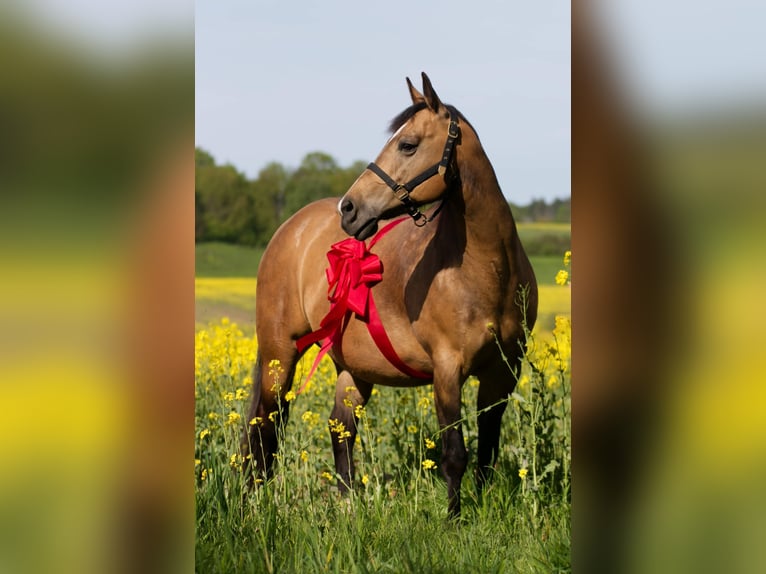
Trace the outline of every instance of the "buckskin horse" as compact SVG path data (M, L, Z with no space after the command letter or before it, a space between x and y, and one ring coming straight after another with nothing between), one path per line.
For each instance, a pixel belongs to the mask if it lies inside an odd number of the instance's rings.
M497 458L502 416L517 380L503 360L498 344L515 370L523 353L524 325L531 330L537 315L537 287L534 272L521 244L513 217L492 167L471 124L454 107L442 103L424 72L421 94L407 78L412 104L391 121L391 136L380 153L341 198L320 200L304 207L278 229L264 253L259 267L255 326L260 349L253 379L253 397L248 419L257 419L243 437L243 452L252 454L257 476L270 475L278 445L277 425L286 423L289 407L284 395L290 390L297 361L311 343L322 343L322 352L328 352L338 372L332 418L342 422L348 435L341 437L330 429L340 491L348 490L354 482L353 446L356 433L355 408L368 402L374 384L401 387L432 384L442 443L441 470L447 482L449 516L460 515L460 488L468 457L460 423L462 385L470 375L478 377L478 450L477 487L481 491ZM278 359L284 373L262 367ZM329 258L330 297L324 278ZM526 307L519 306L518 293L525 291ZM431 203L430 212L420 210Z

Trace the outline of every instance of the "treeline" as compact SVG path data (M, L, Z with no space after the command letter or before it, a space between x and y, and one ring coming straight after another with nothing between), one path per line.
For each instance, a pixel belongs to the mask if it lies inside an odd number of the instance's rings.
M232 165L218 165L211 154L200 148L195 149L196 170L195 181L195 238L197 242L217 241L254 246L265 246L279 225L302 207L313 201L323 198L343 195L365 168L366 162L358 161L345 168L338 165L330 155L320 152L313 152L306 155L297 169L288 168L276 162L270 163L263 168L255 179L249 179ZM517 221L569 221L569 199L548 204L543 200L536 200L524 207L510 204Z
M569 223L571 220L571 201L568 197L567 199L554 199L551 203L547 203L544 199L535 199L525 206L519 206L509 201L514 217L517 222L554 222Z

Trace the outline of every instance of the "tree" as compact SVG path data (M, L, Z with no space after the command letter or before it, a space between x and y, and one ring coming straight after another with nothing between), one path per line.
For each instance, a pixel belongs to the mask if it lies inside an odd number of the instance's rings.
M199 220L195 225L195 237L197 241L221 241L253 245L261 244L272 226L270 218L265 218L267 210L259 209L259 203L254 185L232 165L218 166L210 154L197 148L195 156L197 167L195 174L195 215Z
M212 155L206 151L196 146L195 151L195 168L208 167L215 165L215 161Z
M258 208L271 231L269 237L281 222L286 219L286 196L288 183L291 175L287 169L277 162L271 162L260 171L257 178L253 183L255 196L258 204Z
M304 206L321 198L333 196L334 192L332 183L333 175L338 169L336 162L330 155L320 152L311 152L304 157L299 168L291 175L286 188L286 215L291 215Z

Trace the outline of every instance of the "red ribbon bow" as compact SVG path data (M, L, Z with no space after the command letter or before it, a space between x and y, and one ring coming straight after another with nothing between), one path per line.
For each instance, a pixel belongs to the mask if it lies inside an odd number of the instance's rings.
M336 346L340 353L343 334L353 313L365 323L374 341L383 354L397 369L413 377L430 380L432 376L413 369L401 361L388 338L377 311L372 294L371 288L382 280L383 266L378 256L370 252L365 242L349 238L332 245L327 255L329 266L326 271L328 283L328 299L330 303L330 310L322 320L319 329L301 337L295 343L300 354L310 345L324 340L307 378L298 393L299 394L313 375L321 359L332 346ZM388 224L370 241L370 248L393 227L405 219L400 219Z
M330 265L326 272L329 286L328 297L331 303L331 310L343 307L357 314L361 319L366 321L369 306L370 288L375 284L382 280L383 266L378 256L368 251L364 242L350 238L333 245L330 251L327 255Z

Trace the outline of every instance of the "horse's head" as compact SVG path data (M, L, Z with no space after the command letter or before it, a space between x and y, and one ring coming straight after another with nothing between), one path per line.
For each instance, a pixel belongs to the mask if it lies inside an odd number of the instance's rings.
M376 232L379 220L407 212L421 225L426 221L418 206L435 201L445 194L455 174L453 147L459 139L458 114L454 109L443 104L434 90L428 77L423 73L423 93L419 92L407 77L407 83L413 104L392 120L391 127L392 134L377 158L353 184L338 204L342 227L345 232L362 241Z

